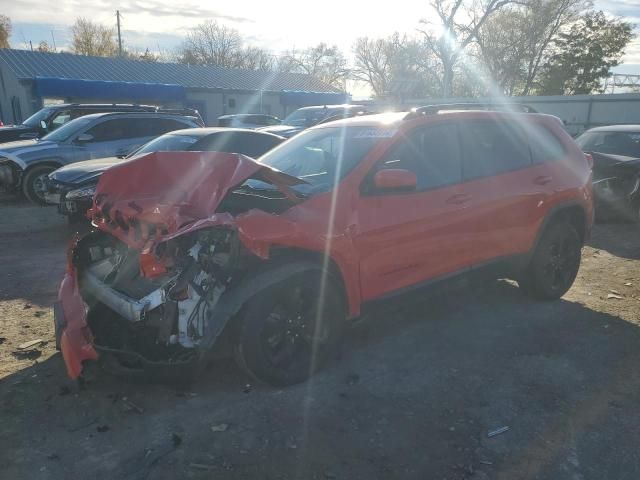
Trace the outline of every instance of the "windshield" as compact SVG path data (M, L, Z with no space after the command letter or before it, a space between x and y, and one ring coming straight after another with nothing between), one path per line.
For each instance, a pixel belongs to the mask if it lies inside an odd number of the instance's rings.
M282 123L285 125L308 127L315 125L332 113L336 113L328 109L324 108L323 109L301 110L297 110L293 112L284 119Z
M54 131L42 137L42 141L47 140L57 142L61 142L65 141L89 125L94 119L90 117L80 117L65 124Z
M139 155L153 152L164 151L186 151L190 150L190 147L198 141L200 137L184 135L179 135L165 134L147 143L137 150L128 155L128 158Z
M587 132L575 140L584 152L596 152L635 157L640 157L640 132L622 132L602 131L600 132Z
M334 127L308 131L303 133L261 157L258 161L273 168L303 180L307 183L292 187L303 194L308 194L331 190L332 186L347 175L367 154L377 143L382 138L391 136L394 132L388 129L365 127L354 127L342 128ZM256 181L250 181L251 186L257 187Z
M44 120L46 123L47 117L48 119L54 109L48 108L43 108L25 120L23 124L33 128L40 128L40 122Z

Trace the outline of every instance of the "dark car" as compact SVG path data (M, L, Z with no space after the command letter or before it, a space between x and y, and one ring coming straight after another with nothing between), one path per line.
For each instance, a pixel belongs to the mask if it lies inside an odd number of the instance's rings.
M572 286L580 265L582 246L589 235L592 220L591 163L555 117L537 114L479 111L446 113L421 108L416 111L367 116L318 125L296 136L255 161L239 155L205 152L155 152L108 169L100 179L90 214L96 229L72 245L54 313L56 334L70 377L77 378L87 360L98 360L117 371L137 375L197 375L213 353L233 355L251 377L279 386L301 382L333 356L347 321L401 293L454 278L482 272L514 279L533 298L557 300Z
M78 162L61 168L51 173L48 178L47 192L45 196L48 203L57 204L60 213L67 216L71 223L85 219L85 214L91 204L99 178L106 169L135 157L151 152L162 151L215 151L241 154L255 158L259 157L285 140L284 138L272 134L243 129L217 128L195 128L174 131L156 138L125 157L112 157Z
M288 138L308 128L324 122L329 119L336 120L347 118L369 112L366 107L359 105L348 105L332 105L304 107L294 111L285 118L280 125L262 128L260 130L276 134Z
M235 114L233 115L225 115L218 117L218 127L225 127L248 128L256 128L268 126L272 126L281 124L281 120L274 116L263 114Z
M0 144L0 186L9 191L21 191L27 199L36 204L45 204L46 181L47 175L61 166L86 160L125 155L158 136L171 131L202 126L200 117L195 115L153 112L110 112L86 115L71 121L40 139L25 140Z
M636 222L640 221L640 125L617 125L590 129L577 138L576 142L584 151L592 154L594 163L593 170L593 182L596 211L596 215L599 220L614 219L620 219Z
M125 104L59 104L43 108L28 118L22 124L0 127L0 143L28 139L39 138L53 131L71 120L90 114L108 112L168 112L169 110L160 108L156 106ZM190 114L200 116L195 110ZM170 112L178 112L176 109Z

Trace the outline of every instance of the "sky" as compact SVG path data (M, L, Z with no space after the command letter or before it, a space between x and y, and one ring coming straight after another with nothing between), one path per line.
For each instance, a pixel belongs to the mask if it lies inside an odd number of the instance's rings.
M396 31L414 33L421 19L428 15L427 0L395 0L391 2L374 2L370 0L326 0L311 3L298 0L279 0L275 2L260 0L236 0L232 2L209 2L198 0L133 0L121 3L111 0L32 0L10 1L0 0L2 4L1 13L9 16L14 24L10 44L18 48L28 48L29 39L35 47L42 39L59 48L66 48L70 42L69 28L78 16L102 23L116 25L115 9L119 9L122 15L122 35L125 45L142 50L169 52L174 51L190 28L207 19L214 19L240 31L249 43L278 52L294 48L301 49L322 42L337 45L349 55L354 39L363 36L376 37L388 35ZM640 74L640 0L595 0L593 7L635 23L639 37L627 49L622 65L616 68L616 72Z

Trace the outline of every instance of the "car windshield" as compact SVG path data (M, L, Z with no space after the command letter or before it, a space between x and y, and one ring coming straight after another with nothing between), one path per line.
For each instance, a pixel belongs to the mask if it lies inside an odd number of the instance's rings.
M640 157L640 131L636 132L595 131L597 132L586 132L575 140L584 152L596 152L635 157Z
M94 119L90 117L80 117L65 124L54 131L42 137L43 142L45 140L57 142L61 142L65 141L89 125Z
M43 108L25 120L23 124L33 128L40 128L40 122L47 119L52 113L53 109L49 108Z
M201 138L197 136L167 134L159 137L147 143L137 150L128 155L128 158L147 153L162 151L188 151L192 145L196 143Z
M278 170L301 179L307 183L293 187L297 191L305 195L331 190L334 184L348 174L368 153L380 139L393 135L393 130L373 127L352 127L342 128L334 127L332 128L322 128L305 132L284 143L279 147L260 157L259 162ZM248 181L249 185L255 188L265 188L256 181Z
M298 110L294 111L284 119L282 123L286 125L308 127L315 125L325 118L329 115L335 114L335 112L329 109L323 108L324 109Z

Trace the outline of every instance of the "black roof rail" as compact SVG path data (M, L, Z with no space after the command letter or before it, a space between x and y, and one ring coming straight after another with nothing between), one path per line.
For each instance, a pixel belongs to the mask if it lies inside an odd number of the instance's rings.
M429 115L436 114L442 111L455 110L472 110L495 111L505 111L517 113L539 113L535 109L530 106L525 104L504 102L506 103L458 103L434 105L429 105L413 108L405 118L406 119L414 118L420 115Z

